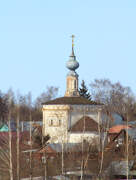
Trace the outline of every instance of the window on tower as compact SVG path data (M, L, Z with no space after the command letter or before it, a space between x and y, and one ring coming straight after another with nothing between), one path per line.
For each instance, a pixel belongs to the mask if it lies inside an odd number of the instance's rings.
M61 120L59 120L59 126L61 126Z
M76 80L74 80L74 87L76 90Z
M51 118L50 123L50 125L53 126L53 120Z

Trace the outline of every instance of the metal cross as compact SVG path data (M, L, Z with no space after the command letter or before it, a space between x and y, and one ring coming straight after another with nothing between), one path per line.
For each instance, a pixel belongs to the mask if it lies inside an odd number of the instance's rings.
M70 36L72 37L72 47L74 47L74 40L75 36L74 35Z

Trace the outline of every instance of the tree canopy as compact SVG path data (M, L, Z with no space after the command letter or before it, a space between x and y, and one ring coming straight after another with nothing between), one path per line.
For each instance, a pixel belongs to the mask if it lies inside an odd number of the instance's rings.
M58 92L58 88L53 86L49 86L51 87L46 87L45 91L40 94L35 100L32 100L32 97L31 92L29 92L25 95L23 95L19 92L18 91L16 95L12 89L10 89L5 93L0 92L0 123L7 122L9 109L11 113L11 118L12 120L16 120L18 108L19 106L20 121L29 121L30 119L30 113L33 121L41 121L42 119L42 102L45 102L50 100L56 97Z
M85 98L89 100L91 100L91 96L86 85L84 80L82 80L81 87L79 88L79 92L80 96Z

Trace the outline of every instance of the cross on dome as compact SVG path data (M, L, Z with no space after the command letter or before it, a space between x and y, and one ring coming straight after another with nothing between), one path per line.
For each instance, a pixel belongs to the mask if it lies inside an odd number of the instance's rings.
M71 36L72 40L72 47L74 47L74 41L75 35L73 35Z
M70 36L72 37L72 52L69 59L66 64L66 66L70 71L75 72L75 70L79 67L79 63L76 61L76 57L74 53L74 40L75 36L74 35Z

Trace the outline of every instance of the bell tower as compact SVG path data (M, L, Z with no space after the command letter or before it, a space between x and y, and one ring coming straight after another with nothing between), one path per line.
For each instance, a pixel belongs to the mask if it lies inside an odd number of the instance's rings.
M66 64L66 66L69 70L68 75L67 73L66 84L66 90L65 95L66 97L79 96L78 87L78 75L75 70L79 67L79 63L76 61L76 57L74 53L74 37L76 36L72 35L71 38L72 36L72 52L69 59Z

